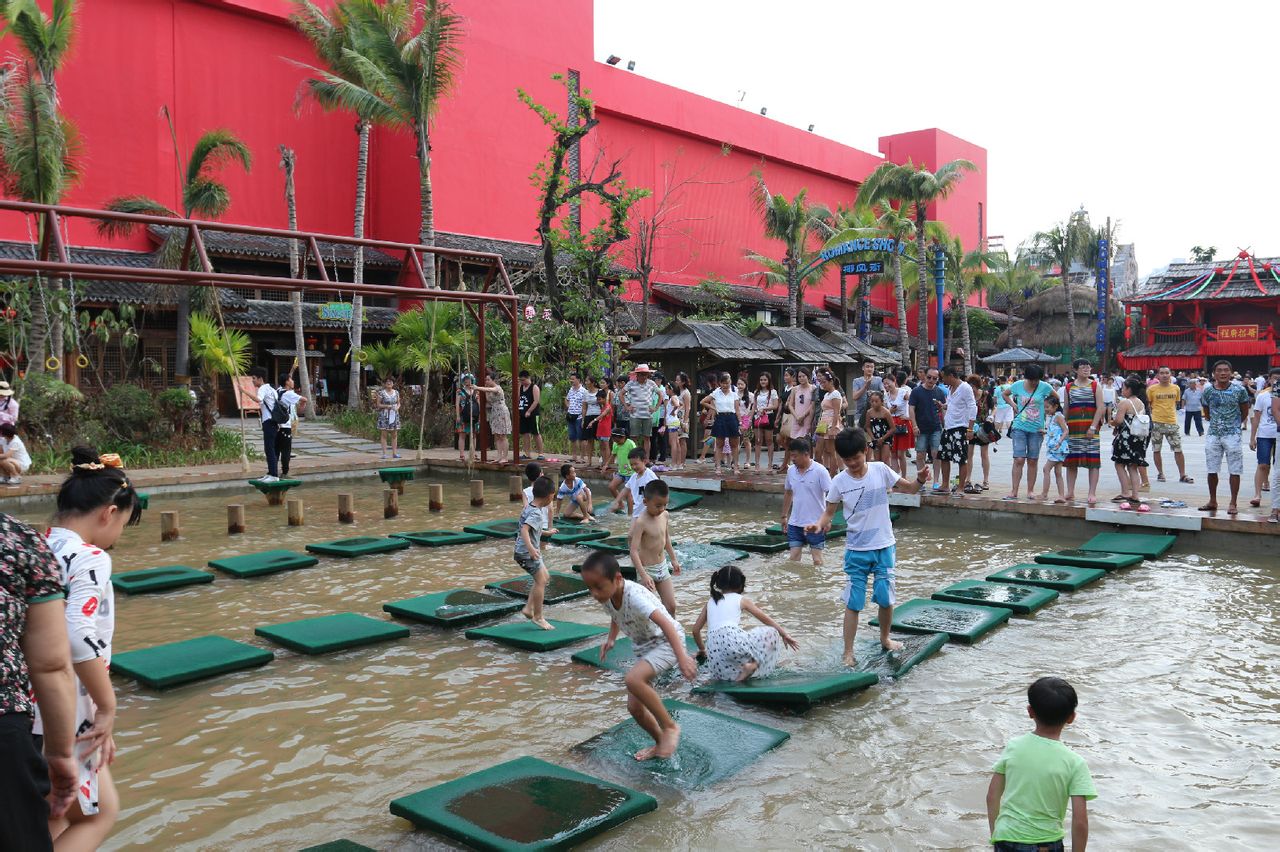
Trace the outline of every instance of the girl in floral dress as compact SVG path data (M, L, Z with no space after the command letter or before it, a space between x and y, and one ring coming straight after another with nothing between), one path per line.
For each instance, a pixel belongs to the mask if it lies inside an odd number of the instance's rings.
M699 649L698 659L708 662L704 670L712 680L744 681L752 677L766 678L772 673L783 645L795 650L799 647L791 636L753 602L742 595L746 584L745 574L736 566L728 565L715 572L710 581L710 599L704 606L693 627L693 634ZM765 625L746 630L739 625L743 609ZM707 634L705 642L702 633L705 627Z

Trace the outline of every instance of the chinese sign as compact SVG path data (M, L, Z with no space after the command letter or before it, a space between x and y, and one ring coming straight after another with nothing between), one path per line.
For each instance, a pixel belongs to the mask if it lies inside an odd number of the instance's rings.
M1107 314L1109 290L1109 240L1101 237L1098 241L1098 255L1096 279L1097 283L1097 328L1095 344L1096 352L1101 353L1105 351L1107 339Z
M861 261L842 265L842 272L846 274L882 274L884 270L882 261L873 261L863 262Z
M327 320L350 321L353 315L353 304L345 302L330 302L318 306L318 318L322 320Z
M1259 325L1219 325L1217 328L1217 336L1219 340L1255 341L1259 339Z
M822 250L819 255L822 260L829 260L843 255L870 251L903 254L909 242L900 242L892 238L863 238L848 241Z

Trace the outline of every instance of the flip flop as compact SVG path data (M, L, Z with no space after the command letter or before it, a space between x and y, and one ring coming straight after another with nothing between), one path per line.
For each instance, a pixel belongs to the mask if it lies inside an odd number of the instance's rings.
M1140 513L1148 513L1151 511L1149 506L1144 503L1140 503L1136 510Z
M1187 484L1194 484L1195 480L1189 476L1183 476L1179 478L1179 482Z
M1227 514L1233 516L1238 514L1238 509L1234 508L1227 508Z
M1117 503L1124 502L1128 499L1123 495L1119 495L1112 497L1110 502Z
M1060 498L1053 500L1054 504L1063 505L1067 503L1067 500Z
M1267 522L1273 524L1280 524L1280 516L1272 515L1267 518Z
M1126 511L1133 509L1130 503L1126 501L1118 505L1117 509Z

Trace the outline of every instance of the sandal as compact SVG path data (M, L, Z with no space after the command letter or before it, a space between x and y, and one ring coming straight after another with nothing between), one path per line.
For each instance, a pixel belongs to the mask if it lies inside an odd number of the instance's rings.
M1056 498L1053 502L1058 505L1065 505L1068 501L1062 498Z
M1137 508L1137 512L1142 513L1148 513L1151 511L1149 506L1144 503L1139 503Z
M1216 512L1218 508L1216 504L1206 504L1199 507L1198 511Z
M1117 508L1120 510L1124 510L1126 511L1132 508L1131 504L1127 501L1126 501L1119 504Z
M1187 484L1194 484L1195 480L1189 476L1184 475L1180 477L1179 482Z
M1261 501L1259 498L1250 499L1249 504L1252 507L1260 507Z
M1267 518L1267 522L1273 524L1280 524L1280 515L1273 514Z
M1128 498L1123 494L1112 497L1110 502L1117 503L1125 502Z

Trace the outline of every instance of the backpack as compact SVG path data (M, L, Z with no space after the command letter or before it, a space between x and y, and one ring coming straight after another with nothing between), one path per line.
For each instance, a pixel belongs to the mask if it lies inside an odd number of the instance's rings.
M269 414L270 420L280 426L289 424L291 420L291 414L289 406L283 403L280 392L277 390L273 389L274 399L268 403L267 408Z
M1131 436L1138 438L1145 438L1149 437L1151 429L1151 420L1149 415L1145 413L1136 414L1129 424L1129 431Z

